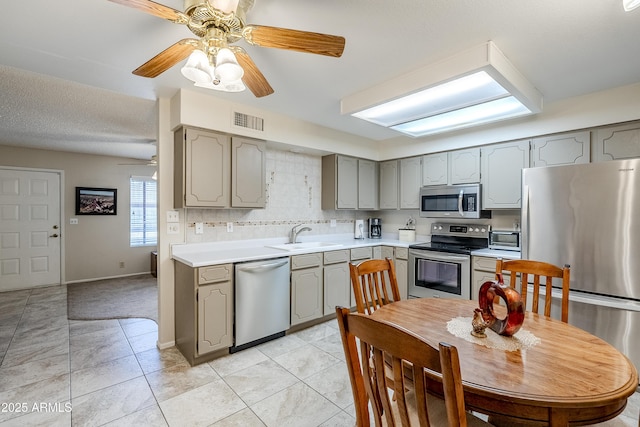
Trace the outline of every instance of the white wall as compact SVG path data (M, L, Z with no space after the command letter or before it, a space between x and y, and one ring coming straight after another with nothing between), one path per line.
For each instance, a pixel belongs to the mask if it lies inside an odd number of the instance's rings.
M150 252L155 250L156 246L138 247L129 247L129 196L131 176L152 176L154 169L149 167L123 165L128 159L105 156L6 146L0 145L0 165L7 166L42 169L54 169L64 171L64 186L62 190L63 206L62 227L64 247L64 275L62 279L65 283L102 279L150 272ZM117 188L117 216L75 216L75 190L77 186L84 187ZM69 218L77 218L78 224L73 225L69 224ZM120 267L120 262L124 262L124 267Z

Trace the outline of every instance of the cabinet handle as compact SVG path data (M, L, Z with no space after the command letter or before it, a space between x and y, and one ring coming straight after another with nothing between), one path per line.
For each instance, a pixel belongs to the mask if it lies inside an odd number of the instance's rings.
M57 234L52 234L54 235L50 235L49 237L54 238L56 238L60 236Z

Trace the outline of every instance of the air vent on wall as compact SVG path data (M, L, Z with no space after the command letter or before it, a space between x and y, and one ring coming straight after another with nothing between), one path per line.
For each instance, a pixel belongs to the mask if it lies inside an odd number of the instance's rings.
M254 116L249 115L242 113L234 112L234 126L260 131L264 131L264 119Z

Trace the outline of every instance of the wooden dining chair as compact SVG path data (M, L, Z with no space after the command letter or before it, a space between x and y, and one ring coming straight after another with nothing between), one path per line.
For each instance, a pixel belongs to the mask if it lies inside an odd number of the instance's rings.
M505 281L509 280L509 285L520 293L525 308L527 307L528 291L527 283L533 283L533 288L531 306L531 311L535 313L539 313L540 289L543 282L544 284L544 316L551 317L552 287L552 279L557 278L562 279L561 321L568 322L569 302L570 272L570 266L566 264L562 267L557 266L549 263L531 260L505 260L498 258L496 264L496 274L502 274ZM532 281L529 279L532 275Z
M373 259L363 261L356 265L350 264L350 274L352 286L356 301L356 308L358 313L369 314L373 313L378 308L384 305L401 299L397 282L394 264L390 258L383 259Z
M485 426L490 425L466 412L458 354L456 347L440 342L439 348L435 348L418 336L391 323L376 320L370 316L358 313L351 313L348 308L336 307L336 312L348 369L356 411L356 426L361 427L370 425L369 401L376 426L387 425L418 426ZM428 393L425 369L441 374L444 394L444 402ZM391 398L388 389L387 378L385 374L385 358L390 358L393 371L396 379L393 387L395 398ZM413 368L414 387L405 387L403 371L406 361ZM358 341L361 348L358 352Z

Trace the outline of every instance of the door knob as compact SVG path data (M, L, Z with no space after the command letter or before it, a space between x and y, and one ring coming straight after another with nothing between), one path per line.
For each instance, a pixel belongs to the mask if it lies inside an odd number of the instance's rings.
M58 227L59 226L55 225L51 228L56 229L58 229Z
M58 234L54 234L52 235L48 236L54 238L60 237L58 235Z

